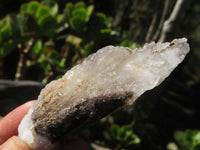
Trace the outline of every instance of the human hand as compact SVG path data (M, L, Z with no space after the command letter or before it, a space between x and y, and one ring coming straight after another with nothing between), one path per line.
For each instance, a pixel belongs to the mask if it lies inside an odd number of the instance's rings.
M18 132L18 127L21 121L35 101L30 101L18 107L3 118L0 121L0 150L31 150L27 144L18 137L17 138ZM88 150L89 148L88 146L83 140L79 139L74 139L76 140L71 140L67 141L65 145L62 149L65 150Z
M18 137L17 138L18 132L18 127L22 119L26 114L32 105L33 105L34 101L30 101L18 107L14 110L8 114L3 118L0 121L0 150L30 150L30 149L27 144Z

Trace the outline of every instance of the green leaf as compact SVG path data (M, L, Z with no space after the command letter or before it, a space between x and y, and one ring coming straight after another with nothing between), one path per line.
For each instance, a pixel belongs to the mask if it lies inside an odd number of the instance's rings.
M125 140L128 140L129 137L133 137L132 134L133 134L132 131L126 131L125 134Z
M72 16L75 17L81 17L83 21L84 20L86 23L86 17L87 13L86 15L86 9L84 8L77 8L79 9L75 9L72 13Z
M43 80L42 81L43 84L47 84L48 80L49 80L50 76L47 71L46 73L45 71L45 76Z
M18 14L17 16L18 24L21 36L22 35L25 33L25 26L24 15L22 14Z
M28 9L28 4L22 4L20 9L20 13L27 13Z
M194 141L194 138L197 133L197 131L191 130L187 130L184 135L184 137L183 142L189 146L192 146Z
M111 126L111 132L113 136L117 136L118 134L119 126L114 124L114 125Z
M62 58L59 64L59 65L61 68L65 68L65 66L66 58Z
M38 60L38 64L39 62L42 68L43 68L45 73L47 73L51 71L51 67L48 61L48 60L44 54L43 55L42 54Z
M103 28L106 27L107 21L108 21L106 15L102 13L97 13L96 16L95 20L96 18L96 24L97 24L99 28Z
M5 27L1 28L0 33L0 45L2 43L9 37L7 33L9 33L9 27L7 26L3 26Z
M92 5L91 5L87 8L86 17L86 22L88 22L94 10L94 6Z
M70 24L71 28L79 32L80 32L83 27L84 23L85 25L85 20L82 18L84 17L76 16L71 19L70 20Z
M103 23L107 21L107 18L105 14L103 13L97 13L96 15L101 22L103 22Z
M56 76L55 80L57 80L61 78L62 78L63 75L59 75L57 76Z
M44 16L46 15L50 15L51 11L49 7L45 6L40 6L40 7L37 12L36 17L39 19Z
M61 14L57 16L57 22L60 23L64 20L64 16L65 15Z
M112 137L112 139L110 139L114 142L115 146L116 144L120 146L122 149L123 145L129 146L131 145L140 143L140 139L137 135L133 133L132 128L132 126L130 125L126 125L121 127L117 125L116 126L115 124L111 126L110 129Z
M174 135L174 137L176 141L182 143L180 142L184 141L185 133L182 131L176 131Z
M34 55L39 55L41 53L42 49L42 41L40 40L38 40L33 47L32 52Z
M25 31L29 33L36 34L36 33L40 33L39 30L40 32L38 24L35 18L33 18L35 17L29 14L24 14L23 18L24 16L24 23Z
M108 120L105 116L104 118L100 119L100 123L102 124L106 123L107 119Z
M36 13L40 5L37 1L32 1L28 3L28 6L29 7L25 8L27 13L32 14L30 15L36 16Z
M57 51L53 50L52 52L51 50L49 57L48 58L48 62L52 65L50 66L55 66L57 70L59 68L60 60L59 53Z
M17 16L15 15L10 15L12 16L8 16L9 22L10 22L10 26L12 29L12 36L11 34L12 37L19 36L20 36L21 32L20 26L18 20Z
M49 58L51 59L58 60L60 59L59 53L58 52L54 50L55 51L51 51L50 54Z
M19 14L16 16L17 22L15 25L17 26L17 27L19 31L21 37L26 37L24 36L28 37L33 36L34 32L37 32L39 29L38 25L35 19L32 15L28 14Z
M52 37L54 36L57 26L57 22L56 18L50 15L46 15L42 17L41 17L38 22L39 26L40 26L40 30L44 33L45 36Z
M141 141L139 137L134 134L135 135L131 138L133 139L129 141L128 144L128 145L139 144Z
M194 137L193 144L194 145L196 145L194 146L200 145L200 130L199 133L198 131Z
M92 42L87 43L84 47L85 48L81 50L81 54L86 57L90 54L92 53L94 43Z
M102 34L110 34L111 33L111 29L107 28L108 29L101 29L100 32Z
M4 25L0 30L0 43L4 42L5 41L10 37L11 37L13 32L12 31L11 23L9 17L6 17L6 22L5 20Z
M0 29L7 25L7 18L2 18L4 19L0 20Z
M129 45L129 48L133 50L134 49L137 47L137 44L133 42L133 43Z
M14 49L15 47L16 49L17 43L18 45L17 41L9 40L9 41L4 43L4 44L0 46L0 55L1 57L5 57L9 55Z
M133 19L135 16L134 12L132 13L130 13L129 16L130 19Z
M72 16L72 12L74 8L73 4L71 3L67 3L66 7L65 8L64 13L69 20Z
M122 41L122 43L118 46L129 47L130 49L134 49L138 46L137 45L135 42L127 41L129 40L126 40Z
M196 147L199 147L200 143L200 131L196 130L187 130L185 131L176 131L174 135L174 137L177 142L182 148L187 149L195 150Z
M48 0L44 0L46 1L42 1L41 5L46 6L50 8L50 11L51 15L56 16L58 13L59 8L57 3L54 1Z
M117 131L118 131L117 134L119 137L120 137L124 136L125 130L125 128L121 127L122 128L119 127Z
M74 7L75 9L82 8L86 8L86 4L83 2L80 2L76 3Z

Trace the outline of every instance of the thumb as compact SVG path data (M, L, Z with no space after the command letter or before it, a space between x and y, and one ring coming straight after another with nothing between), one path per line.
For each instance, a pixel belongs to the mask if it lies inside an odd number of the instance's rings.
M28 145L29 144L27 144L18 137L16 136L14 136L12 137L5 142L0 148L0 150L31 150Z

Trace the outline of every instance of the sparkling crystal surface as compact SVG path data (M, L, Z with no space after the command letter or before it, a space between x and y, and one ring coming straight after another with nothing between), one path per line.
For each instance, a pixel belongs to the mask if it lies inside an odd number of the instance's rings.
M144 92L153 88L161 83L185 57L189 50L189 46L186 39L182 38L183 39L176 39L170 43L155 43L145 44L143 47L132 50L128 48L122 47L107 46L99 50L85 59L82 63L74 67L70 70L60 79L49 83L41 92L37 101L31 109L28 114L22 122L19 128L19 136L25 141L34 149L53 149L52 140L53 138L53 141L63 134L73 127L79 126L76 123L87 121L87 116L92 120L97 116L103 117L107 114L101 112L111 113L105 109L110 109L112 111L117 110L122 105L131 104ZM107 107L107 105L113 105L113 107ZM105 110L101 110L103 106Z

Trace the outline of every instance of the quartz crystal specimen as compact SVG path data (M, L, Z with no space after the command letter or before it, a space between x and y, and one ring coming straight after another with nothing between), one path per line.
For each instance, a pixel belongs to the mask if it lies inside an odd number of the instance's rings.
M181 39L176 39L171 42L161 43L154 43L146 44L141 48L137 48L133 50L123 47L108 46L101 49L89 56L80 64L74 67L70 70L60 79L49 83L41 92L36 102L22 121L19 127L19 137L26 142L33 150L50 149L55 149L60 138L65 134L69 133L81 125L95 121L126 105L131 104L142 94L146 91L151 89L160 84L184 58L189 51L189 46L187 43L187 39L183 38Z

